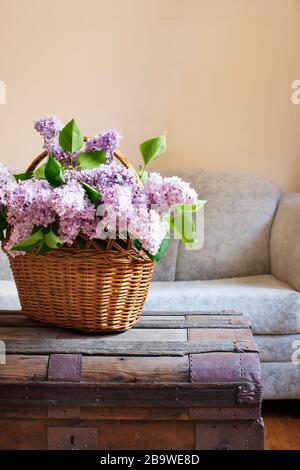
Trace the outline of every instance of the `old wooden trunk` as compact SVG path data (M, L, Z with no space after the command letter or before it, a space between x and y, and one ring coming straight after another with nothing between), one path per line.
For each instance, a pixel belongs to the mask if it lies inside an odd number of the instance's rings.
M56 328L30 321L17 312L0 312L0 336L2 349L6 348L6 360L2 354L0 364L0 449L150 449L263 449L263 422L261 418L261 401L262 391L258 352L248 323L241 314L231 311L186 314L182 313L146 313L135 327L125 333L94 335Z

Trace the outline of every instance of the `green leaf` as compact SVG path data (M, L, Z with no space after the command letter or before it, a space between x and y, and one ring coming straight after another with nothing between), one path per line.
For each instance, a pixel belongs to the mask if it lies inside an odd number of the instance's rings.
M36 232L30 236L28 238L17 244L12 247L11 250L16 251L23 251L27 252L32 250L32 249L40 244L40 242L43 238L43 233L41 229L40 230Z
M45 174L45 170L47 163L44 164L37 169L32 175L34 177L40 179L46 179Z
M36 256L41 256L45 254L52 249L48 247L44 241L42 241L39 246L36 252L35 253Z
M170 244L170 239L169 237L165 237L161 244L159 249L157 253L154 255L150 254L147 250L144 249L145 252L149 257L152 261L157 262L162 258L168 249ZM139 250L143 249L142 245L140 241L136 239L132 239L132 245L135 249Z
M86 183L81 181L82 185L84 188L86 193L92 204L95 204L97 201L101 196L99 192L93 187L90 185Z
M62 165L55 159L51 156L50 156L44 170L45 176L47 180L51 186L56 187L60 186L61 184L65 182L63 171L64 171Z
M145 185L148 179L149 175L148 171L147 170L143 170L140 174L140 176L139 174L141 180L144 185Z
M157 262L164 256L168 249L170 244L170 239L171 238L168 237L164 238L156 255L149 255L151 259L155 262Z
M179 237L185 245L190 245L196 243L196 231L195 224L193 218L188 212L183 212L180 214L170 218L169 221L170 226ZM192 236L187 238L186 230L187 226L191 233L187 234Z
M142 154L145 165L146 166L152 161L159 157L162 154L166 151L166 137L167 136L163 135L146 141L142 143L139 147Z
M23 173L19 174L15 174L14 176L17 182L18 181L22 181L27 180L31 178L32 178L32 173Z
M91 152L85 152L81 153L78 157L78 162L81 170L88 170L97 168L101 165L106 162L106 155L104 151L95 151Z
M32 234L33 234L39 231L40 230L42 230L43 233L44 233L45 228L44 230L44 228L42 229L41 228L40 226L36 225L35 224L32 230Z
M197 203L193 204L188 204L176 205L174 206L175 210L181 211L182 212L195 212L205 205L204 204L208 201L204 200L198 200Z
M61 131L59 137L59 144L62 149L66 151L71 153L79 151L83 147L84 139L82 134L74 119L72 119Z
M1 210L0 212L0 241L4 241L5 238L4 234L4 230L5 231L8 225L6 216Z
M51 249L55 249L63 246L64 243L62 241L54 232L52 227L49 228L44 234L44 241L47 246Z
M132 245L135 249L140 250L142 249L142 244L138 241L140 240L134 239L132 241Z

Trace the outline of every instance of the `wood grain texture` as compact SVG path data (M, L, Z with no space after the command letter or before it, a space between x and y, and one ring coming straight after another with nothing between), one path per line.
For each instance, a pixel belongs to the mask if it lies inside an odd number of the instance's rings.
M156 357L144 357L140 358L132 357L84 357L82 359L82 366L81 381L113 382L184 382L189 382L189 362L187 356L181 357L168 357L164 358ZM38 355L34 356L20 355L8 355L6 364L0 366L0 377L1 381L28 381L47 380L47 372L49 359L47 355Z
M164 420L168 419L181 420L221 420L231 419L235 420L246 419L256 420L259 416L258 409L252 406L246 407L218 407L210 408L208 413L206 407L195 407L187 408L171 406L167 407L160 407L156 406L146 407L130 406L114 407L90 406L92 407L80 406L56 406L52 405L39 407L30 405L25 407L6 405L0 405L0 419L24 418L29 419L43 419L49 417L51 418L59 414L60 418L76 415L76 418L84 420L148 420Z
M190 450L194 449L194 423L190 421L161 421L157 422L149 421L117 421L107 422L103 421L99 427L99 440L98 444L100 449L125 450L129 449L162 450L166 449L181 450Z
M46 436L47 420L46 407L34 408L10 409L6 407L0 409L1 424L0 443L0 449L46 449ZM297 402L273 401L263 403L263 416L265 423L265 450L300 450L300 419ZM168 448L172 450L172 444L181 450L179 442L174 440L174 429L180 437L184 437L187 432L187 438L183 444L188 450L192 431L190 426L185 426L179 418L177 409L166 409L165 414L165 421L161 427L162 420L158 420L155 426L151 420L150 434L146 434L150 439L151 445L156 449L154 440L155 436ZM136 431L135 445L137 449L143 438L139 434L145 435L144 428L149 425L149 419L151 419L151 409L141 409L136 412L137 420L130 420L132 425L125 421L127 428L122 427L122 431L131 435ZM107 410L89 408L83 410L83 425L88 426L96 420L108 417ZM101 448L109 444L109 440L113 437L112 430L119 435L116 429L120 429L118 419L113 418L113 413L109 420L113 419L117 423L109 431L109 439L100 442ZM170 436L168 437L169 424L176 419L177 423ZM108 421L97 428L103 432L108 432ZM14 413L18 419L5 419L5 414ZM59 420L56 424L69 426L71 421ZM124 420L132 410L124 409ZM125 445L126 436L117 443ZM160 409L153 409L154 418ZM142 421L142 425L138 426L137 421ZM186 413L183 409L181 413ZM52 425L56 422L52 420Z
M200 421L196 423L195 440L195 448L198 450L263 450L264 446L264 442L263 425L262 420L258 419L259 420L235 421Z
M100 407L120 407L127 406L136 407L140 406L149 407L174 407L175 403L177 408L203 407L237 407L236 399L238 383L206 384L173 383L123 382L114 383L84 382L77 383L34 382L30 383L18 382L0 382L0 404L12 406L70 406L79 405L83 407L91 406ZM259 407L255 407L259 412Z
M172 312L168 311L144 311L142 314L141 320L146 316L155 316L153 317L162 316L177 316L194 315L192 314L199 315L213 315L228 316L226 315L235 316L243 316L242 312L236 310L228 309L229 310L207 311L197 311L193 312L181 311L176 311ZM22 314L22 310L0 310L0 315L18 315Z
M17 339L30 340L39 338L41 339L45 338L46 339L54 339L59 337L59 330L55 328L27 327L26 328L22 327L8 326L5 327L1 326L0 329L0 338L3 340L12 340Z
M221 310L199 311L176 311L172 312L168 311L147 311L143 312L142 317L142 318L146 316L155 316L176 315L198 315L202 316L202 315L206 316L209 315L216 316L214 315L221 316L238 316L242 317L243 315L244 314L240 311L231 309L227 309L225 310Z
M35 340L60 339L72 339L75 341L79 340L87 342L95 341L96 342L108 341L113 342L140 341L144 342L155 341L160 341L164 342L169 341L187 341L187 331L183 329L179 329L175 330L166 328L162 329L132 329L122 333L113 333L91 334L83 333L71 330L57 328L56 330L52 328L41 328L29 327L25 328L19 327L10 327L6 328L2 327L0 330L0 338L3 340L24 340L28 339L31 341Z
M201 341L208 340L217 340L246 341L253 342L254 340L251 330L249 328L245 329L239 329L232 327L231 329L227 328L217 328L213 329L209 328L192 328L188 330L188 336L189 340Z
M242 317L229 315L225 316L217 315L209 315L189 314L185 318L180 315L165 316L157 315L156 319L153 315L149 316L145 315L139 322L134 325L133 329L175 329L198 328L230 328L234 327L247 329L249 326L249 322ZM54 328L50 325L37 322L29 319L20 314L2 314L0 316L0 327L18 327L46 329L59 332L59 328ZM101 333L89 333L100 336L104 333L100 332Z
M194 423L191 421L176 421L172 420L160 421L143 420L133 421L120 420L108 421L103 420L99 422L95 421L82 421L80 427L91 429L97 429L98 440L97 445L97 449L114 450L140 450L138 449L149 450L171 449L178 450L192 450L194 447ZM51 424L46 420L13 420L3 419L0 436L0 450L45 450L48 448L47 435L48 427L52 428L56 427L73 428L72 424L66 420L51 420Z
M263 402L262 413L265 424L265 450L300 450L300 412L299 401L269 401Z
M221 341L143 341L104 341L86 338L86 340L61 339L53 340L8 340L6 343L6 349L8 354L38 355L56 353L64 353L90 355L115 356L183 356L189 354L199 354L209 352L233 352L252 351L252 344L248 345L247 342ZM257 352L256 348L253 352Z

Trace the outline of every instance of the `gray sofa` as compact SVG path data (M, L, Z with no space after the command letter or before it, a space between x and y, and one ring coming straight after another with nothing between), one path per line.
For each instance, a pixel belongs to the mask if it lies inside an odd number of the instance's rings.
M188 251L175 240L166 256L156 267L145 310L184 311L235 309L242 310L250 322L260 350L264 388L264 398L289 398L300 399L300 366L292 362L292 355L297 356L296 347L300 347L300 194L282 194L274 184L260 177L252 175L204 171L176 172L192 184L198 191L201 198L208 201L205 208L205 240L203 249L199 251ZM0 309L20 309L16 289L4 254L0 256Z

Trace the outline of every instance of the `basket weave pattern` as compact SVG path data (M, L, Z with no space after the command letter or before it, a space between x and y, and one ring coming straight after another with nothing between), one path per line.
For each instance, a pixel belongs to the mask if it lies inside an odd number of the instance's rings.
M149 288L153 269L153 263L143 251L138 251L132 247L130 239L121 244L113 240L108 240L104 249L99 246L95 241L87 241L84 249L76 247L53 250L42 256L36 256L32 253L10 258L10 262L19 295L23 314L32 319L64 327L73 328L85 331L124 331L132 327L140 317ZM27 171L33 171L47 154L43 152L31 165ZM126 167L130 166L129 162L120 154L116 151L116 156Z

